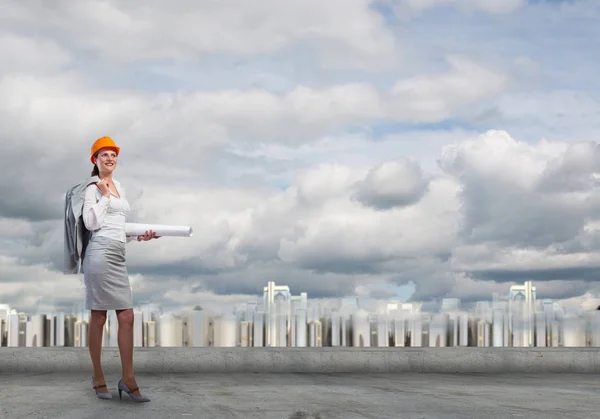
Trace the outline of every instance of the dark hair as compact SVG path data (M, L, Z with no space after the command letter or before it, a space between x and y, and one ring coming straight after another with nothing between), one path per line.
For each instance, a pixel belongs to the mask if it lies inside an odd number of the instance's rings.
M94 167L91 173L91 176L99 176L99 169L97 165L98 164L94 164ZM97 158L98 153L97 153L92 157Z

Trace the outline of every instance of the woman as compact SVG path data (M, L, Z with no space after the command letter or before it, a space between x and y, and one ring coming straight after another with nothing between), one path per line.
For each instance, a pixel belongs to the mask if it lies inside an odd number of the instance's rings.
M135 402L148 402L148 398L141 395L134 376L133 365L133 332L134 318L131 288L125 258L126 252L125 245L136 237L126 237L125 230L126 214L131 210L123 187L113 177L120 150L110 137L102 137L92 145L90 161L95 165L91 175L100 177L99 183L87 185L82 216L86 228L92 232L83 259L86 308L92 311L89 327L89 350L93 368L92 385L98 397L102 399L111 399L112 395L107 388L101 365L102 338L108 310L115 310L118 318L118 343L122 367L122 376L118 383L119 397L124 390ZM137 241L147 241L159 236L148 230L144 236L137 236Z

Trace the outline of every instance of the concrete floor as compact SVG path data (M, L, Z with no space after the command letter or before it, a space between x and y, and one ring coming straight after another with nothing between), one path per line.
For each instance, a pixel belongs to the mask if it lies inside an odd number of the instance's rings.
M551 375L512 375L362 374L319 375L305 374L158 374L137 374L137 380L142 390L152 401L144 404L134 404L125 394L120 401L116 387L119 376L107 376L113 395L113 400L98 400L91 388L88 375L63 373L25 374L4 374L0 379L0 418L66 418L149 418L259 418L263 419L396 418L432 419L473 418L481 419L504 418L529 418L552 419L600 417L600 381L596 375L555 374Z

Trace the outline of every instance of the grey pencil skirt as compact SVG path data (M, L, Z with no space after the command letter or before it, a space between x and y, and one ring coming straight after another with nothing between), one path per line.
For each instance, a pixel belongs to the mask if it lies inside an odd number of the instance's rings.
M86 310L116 310L132 308L132 292L126 265L125 250L125 243L102 236L92 236L85 252L83 263Z

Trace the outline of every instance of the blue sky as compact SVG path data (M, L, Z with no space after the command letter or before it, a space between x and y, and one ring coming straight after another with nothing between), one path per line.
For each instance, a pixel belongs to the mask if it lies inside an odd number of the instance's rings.
M109 134L123 147L117 174L132 198L134 221L193 225L197 233L192 241L167 239L128 248L131 278L136 298L176 309L200 304L216 310L254 298L267 280L290 284L293 292L326 299L381 296L428 301L453 296L468 301L491 298L492 292L506 292L511 284L535 277L541 298L578 298L596 292L595 270L600 266L598 192L592 180L600 173L595 147L600 134L600 3L593 1L430 1L431 8L410 0L333 0L325 4L315 0L281 2L269 0L235 4L184 1L146 6L87 1L29 5L11 0L0 18L0 97L0 141L7 145L0 161L14 177L0 182L0 250L0 299L25 309L54 295L60 304L71 305L81 297L81 283L60 275L62 256L61 208L64 191L91 170L87 154L94 139ZM52 185L39 183L39 173L53 173Z

